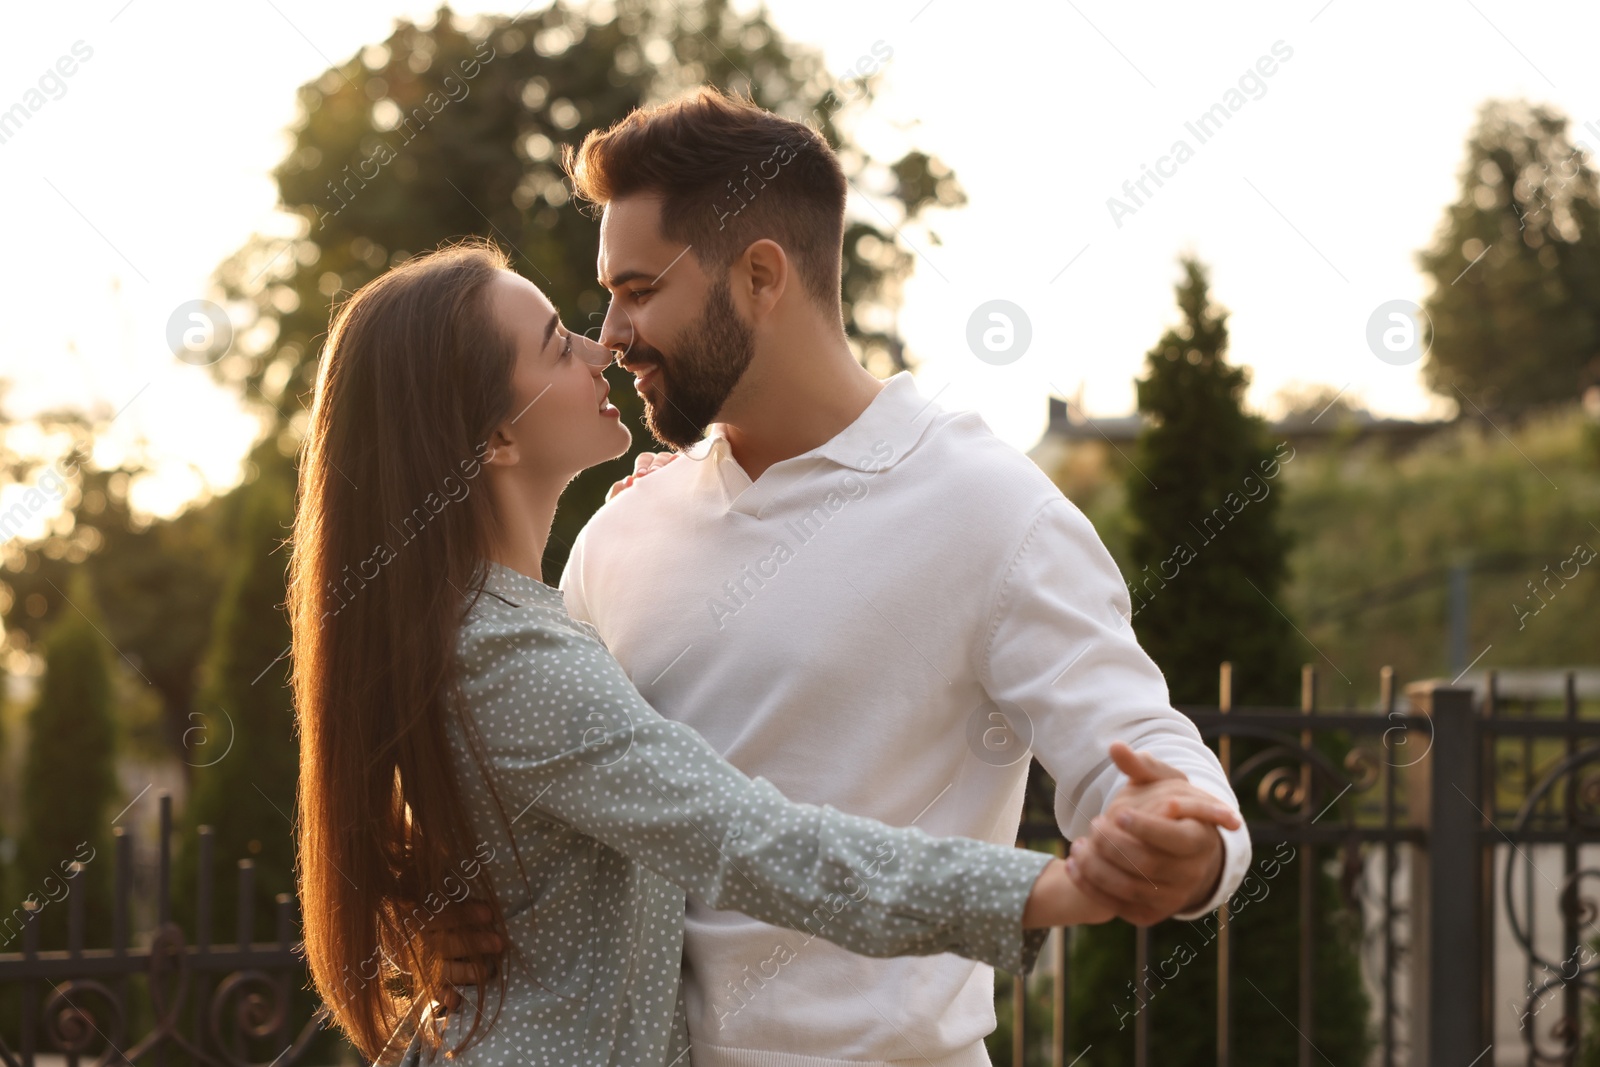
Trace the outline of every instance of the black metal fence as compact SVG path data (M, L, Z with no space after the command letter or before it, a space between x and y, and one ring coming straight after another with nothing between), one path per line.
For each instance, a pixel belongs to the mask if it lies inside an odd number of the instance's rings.
M1585 1061L1584 1026L1600 968L1600 907L1580 893L1583 879L1600 877L1600 869L1582 866L1580 849L1600 842L1600 718L1583 718L1572 672L1554 700L1506 700L1489 671L1483 693L1433 681L1411 685L1398 705L1391 671L1384 670L1377 709L1327 711L1316 706L1316 672L1305 669L1299 709L1233 709L1229 668L1224 664L1218 708L1183 709L1215 747L1231 783L1252 816L1248 823L1257 858L1282 841L1293 845L1298 875L1297 1003L1283 1006L1284 1025L1294 1027L1299 1065L1333 1062L1317 1048L1318 1033L1371 1022L1378 1044L1368 1063L1466 1067L1510 1063L1575 1065ZM1315 1016L1313 909L1318 865L1333 869L1348 900L1365 914L1361 956L1373 994L1375 1020L1319 1019ZM1013 1012L1026 1011L1028 983L1043 982L1054 1021L1046 1061L1058 1067L1092 1052L1073 1040L1068 1009L1072 978L1064 938L1057 938L1046 975L1013 984ZM1233 965L1236 946L1226 904L1217 915L1217 1064L1253 1064L1232 1024L1239 989ZM1149 1065L1151 1031L1161 1026L1161 1006L1141 1004L1134 1020L1134 1063ZM1023 1019L1013 1019L1012 1064L1038 1062L1026 1045ZM1024 824L1027 843L1060 841L1052 822ZM1150 931L1137 934L1135 972L1148 975ZM1559 874L1533 862L1540 850L1560 849ZM1345 755L1335 762L1318 742L1337 737ZM1505 961L1523 981L1504 989ZM1249 759L1235 761L1234 748L1254 741ZM1513 960L1497 961L1497 944L1509 944Z
M111 943L107 949L84 946L87 895L74 884L86 876L83 863L72 863L64 896L68 910L68 946L65 950L39 951L39 903L26 902L20 953L0 954L0 987L20 990L20 1017L15 1051L0 1034L0 1059L6 1067L34 1067L39 1051L63 1054L69 1067L86 1060L99 1067L138 1063L164 1067L170 1057L213 1067L292 1067L304 1054L324 1021L319 1011L297 1028L291 1028L291 994L306 983L305 963L295 939L295 904L287 893L276 896L276 941L252 944L255 915L254 867L250 859L238 860L237 930L233 945L211 943L214 842L210 828L199 828L199 870L192 946L171 914L172 799L160 796L155 929L131 943L135 840L123 827L114 828L114 896ZM138 1014L152 1017L137 1037L129 1032Z
M1597 904L1580 893L1582 879L1600 876L1582 865L1581 847L1600 843L1600 717L1584 719L1572 675L1556 701L1506 701L1489 674L1484 693L1431 682L1410 686L1402 709L1387 670L1376 709L1328 711L1317 707L1315 673L1306 669L1299 709L1235 709L1226 664L1217 708L1184 709L1217 752L1246 808L1257 858L1284 842L1295 848L1298 894L1297 1001L1280 1012L1295 1030L1299 1064L1331 1062L1317 1047L1319 1033L1370 1021L1316 1018L1313 974L1318 947L1312 923L1317 871L1332 867L1347 898L1364 910L1362 954L1374 998L1375 1065L1578 1064L1596 969ZM99 1067L143 1061L161 1067L170 1053L213 1067L291 1067L304 1057L324 1018L291 1019L292 991L306 986L290 897L277 897L277 941L251 944L254 893L252 864L239 861L237 937L232 945L211 944L213 841L201 831L195 944L170 915L171 804L162 797L155 927L133 944L130 920L134 841L119 827L115 844L115 910L110 948L84 947L84 893L68 892L69 948L40 952L34 910L22 933L22 952L0 955L0 989L20 989L21 1015L15 1050L0 1039L4 1067L31 1067L42 1050L64 1054L69 1067L89 1058ZM1076 1063L1068 1007L1072 978L1066 937L1057 936L1043 972L1015 983L1010 1001L1013 1065ZM1236 943L1225 904L1216 919L1217 1064L1250 1064L1234 1027ZM1134 1063L1149 1064L1152 1032L1162 1025L1160 1004L1141 1004L1133 1020ZM1027 1048L1029 988L1053 1020L1046 1049ZM1497 940L1510 941L1521 983L1508 992L1497 979ZM1053 822L1030 820L1022 828L1023 842L1063 844ZM154 1020L138 1036L129 1034L135 982ZM1134 970L1149 974L1151 931L1136 932ZM1529 852L1560 850L1559 875L1539 867ZM1093 1064L1092 1050L1078 1050L1077 1059Z

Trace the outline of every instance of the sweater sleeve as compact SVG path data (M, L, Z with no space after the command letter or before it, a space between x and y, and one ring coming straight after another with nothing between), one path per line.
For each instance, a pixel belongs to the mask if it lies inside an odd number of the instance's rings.
M1051 857L1047 854L887 825L822 806L789 802L767 779L749 778L722 758L692 727L664 719L642 698L614 658L592 637L534 609L495 612L471 623L463 636L463 689L487 764L509 812L566 825L632 858L713 909L741 911L762 921L816 934L857 953L873 956L955 953L1021 974L1032 968L1048 930L1023 930L1021 914L1034 882Z
M981 660L980 680L1017 737L1030 740L1036 757L1057 782L1056 815L1063 834L1070 839L1090 833L1090 821L1128 780L1109 758L1109 743L1118 739L1183 771L1191 783L1238 812L1238 801L1214 753L1205 745L1192 721L1171 706L1164 676L1133 635L1130 598L1116 566L1087 518L1065 498L1056 496L1040 508L1000 583ZM1252 861L1249 834L1241 816L1238 829L1218 828L1224 844L1223 871L1213 896L1200 907L1174 917L1194 920L1216 908L1236 890Z

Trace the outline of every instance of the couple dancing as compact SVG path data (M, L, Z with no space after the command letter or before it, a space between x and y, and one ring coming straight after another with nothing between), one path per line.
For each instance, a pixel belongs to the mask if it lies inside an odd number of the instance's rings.
M306 948L315 984L340 1026L369 1060L454 1049L463 1063L728 1067L988 1067L982 1038L994 1028L992 967L1025 974L1052 925L1201 917L1234 891L1250 862L1250 843L1225 776L1127 626L1127 589L1089 523L1027 458L995 438L977 415L940 410L905 373L877 381L854 360L841 323L841 260L847 181L826 142L807 127L705 88L590 135L566 160L577 193L603 208L597 269L612 298L597 342L567 328L548 299L487 242L458 243L412 259L365 286L338 307L323 351L303 461L290 576L295 698L300 731L299 868ZM579 535L557 589L540 568L558 498L577 472L625 453L630 443L602 373L614 357L635 374L651 432L677 455L646 458ZM1055 777L1057 821L1074 845L1066 861L1014 846L1030 754ZM735 216L721 210L728 184L783 146L790 154Z

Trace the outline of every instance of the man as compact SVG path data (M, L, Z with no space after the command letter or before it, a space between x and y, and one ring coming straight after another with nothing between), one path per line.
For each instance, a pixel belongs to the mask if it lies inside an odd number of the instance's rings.
M599 338L635 376L652 433L681 454L604 505L577 539L561 583L570 613L593 624L646 698L664 715L691 724L742 771L769 779L790 797L945 835L1015 841L1030 753L1056 778L1056 817L1073 844L1074 879L1123 917L1140 924L1205 915L1236 888L1250 862L1250 842L1219 764L1169 698L1162 675L1132 636L1127 589L1089 522L1025 456L996 439L976 414L945 412L919 395L909 373L879 382L855 361L841 323L840 280L846 182L832 151L813 130L705 88L590 135L566 160L577 194L603 207L598 275L613 297ZM905 1062L945 1067L988 1067L982 1040L994 1027L991 968L949 955L882 960L856 956L819 939L689 903L684 948L685 997L695 1067L874 1067Z

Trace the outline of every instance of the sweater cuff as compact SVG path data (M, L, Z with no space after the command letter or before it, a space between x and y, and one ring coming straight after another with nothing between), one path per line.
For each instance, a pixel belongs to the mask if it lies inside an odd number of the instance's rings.
M1224 853L1221 873L1215 890L1207 901L1193 910L1172 915L1174 919L1185 921L1197 920L1215 910L1237 890L1250 866L1252 858L1252 846L1247 825L1241 814L1239 827L1235 829L1216 827L1222 839Z

